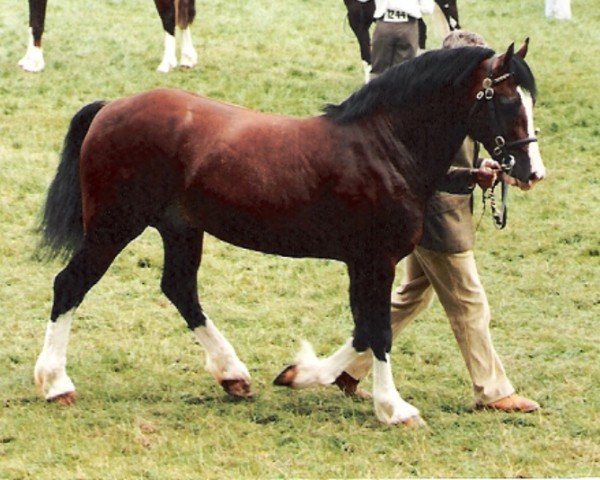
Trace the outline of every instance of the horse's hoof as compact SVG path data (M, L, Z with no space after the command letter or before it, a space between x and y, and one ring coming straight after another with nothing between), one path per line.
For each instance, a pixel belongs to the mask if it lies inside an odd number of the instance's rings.
M410 429L417 429L422 428L427 426L426 422L424 421L420 415L416 415L416 416L411 417L404 421L402 423L403 426Z
M297 374L297 367L294 365L290 365L283 370L275 379L273 382L274 385L292 387Z
M371 393L365 390L358 387L360 381L354 378L344 371L337 377L334 383L343 392L345 396L356 399L365 400L371 400L373 397Z
M197 64L197 60L190 58L183 58L183 56L180 63L180 67L184 69L193 69Z
M58 395L51 398L47 399L48 402L52 402L61 405L73 405L76 401L76 394L75 390L70 392L66 392Z
M253 395L250 384L246 381L242 379L236 379L234 380L222 380L221 385L225 391L230 395L240 398L252 398Z

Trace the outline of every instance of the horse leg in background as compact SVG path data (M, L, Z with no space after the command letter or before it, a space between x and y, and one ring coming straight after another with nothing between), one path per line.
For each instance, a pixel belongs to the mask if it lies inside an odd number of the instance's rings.
M448 27L450 31L456 30L461 28L459 21L458 9L457 4L457 0L435 0L436 3L444 17L446 26L443 30L439 30L443 33ZM434 20L437 10L437 8L434 12Z
M365 84L369 81L371 69L371 45L369 29L373 21L373 16L375 8L375 2L372 0L363 3L356 0L344 0L348 13L348 18L350 26L354 33L357 39L359 44L365 79Z
M129 242L143 231L141 227L137 229L122 230L116 228L99 236L93 232L86 237L82 247L73 257L67 266L56 277L54 283L54 297L50 320L47 326L43 349L37 360L34 370L35 383L47 400L67 404L72 403L75 399L75 387L66 372L66 355L73 314L85 295L100 279L118 254ZM110 242L102 241L109 238Z
M193 0L155 0L155 4L160 17L165 32L163 57L157 71L167 73L177 66L175 28L177 24L182 30L182 42L181 65L188 68L194 67L197 62L197 54L193 46L189 25L191 24L195 16L195 6Z
M199 302L197 287L197 272L200 265L203 239L203 232L185 225L181 222L166 221L157 227L162 237L164 245L164 264L161 285L162 290L184 318L198 341L206 351L206 368L228 394L238 397L251 397L250 376L247 368L239 359L233 347L204 313Z
M30 72L39 72L43 70L45 66L42 47L42 36L44 29L46 10L47 4L47 0L29 0L29 40L26 54L17 64L24 70Z
M164 51L162 59L157 69L158 72L167 73L177 66L175 28L175 0L155 0L155 4L160 17L165 32L164 39Z
M178 1L177 16L177 24L182 31L182 40L180 64L182 67L189 68L195 67L197 63L197 53L193 45L190 27L195 17L195 0L175 0Z

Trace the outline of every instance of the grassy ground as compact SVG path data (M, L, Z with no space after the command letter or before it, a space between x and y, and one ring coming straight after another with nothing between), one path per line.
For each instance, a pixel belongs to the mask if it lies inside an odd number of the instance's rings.
M0 308L0 479L95 478L393 477L600 476L600 357L598 268L600 119L597 97L600 50L600 16L592 0L574 2L574 22L560 23L544 19L542 2L507 1L494 3L461 0L462 24L482 33L498 50L531 35L530 62L541 88L536 112L542 150L550 176L534 193L512 192L509 229L497 233L486 216L478 232L478 260L493 310L493 338L517 390L542 402L543 412L525 416L472 411L469 379L441 309L437 304L401 337L393 350L394 371L402 396L420 408L430 428L418 431L384 427L376 421L370 404L345 399L334 389L293 392L272 387L270 382L297 349L300 338L310 339L319 354L329 354L350 334L351 324L346 295L347 281L343 266L334 262L284 259L243 251L208 238L200 280L205 307L250 367L258 397L250 402L228 400L202 367L203 357L177 313L159 292L162 253L157 234L149 230L121 255L79 309L69 352L69 371L79 389L79 402L68 409L46 404L35 392L31 375L50 309L52 279L61 267L60 263L40 264L31 257L36 240L33 229L70 118L83 104L98 98L111 99L161 85L183 88L259 110L295 115L316 115L324 103L340 101L359 85L362 77L357 47L345 22L342 1L200 1L198 19L193 29L201 63L194 71L176 71L166 76L154 72L163 50L160 23L150 0L111 0L96 2L81 15L79 1L50 2L45 43L47 70L41 75L26 75L15 66L26 47L26 4L8 0L0 13L0 199Z

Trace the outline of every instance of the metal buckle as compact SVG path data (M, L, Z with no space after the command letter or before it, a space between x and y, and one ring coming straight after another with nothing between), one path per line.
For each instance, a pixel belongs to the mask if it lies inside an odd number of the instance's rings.
M494 156L498 157L502 155L504 148L506 143L504 138L501 136L496 136L494 140L496 145L493 151Z
M502 165L502 169L505 173L509 173L512 169L516 162L515 157L512 155L508 155L506 158L509 160L504 164Z

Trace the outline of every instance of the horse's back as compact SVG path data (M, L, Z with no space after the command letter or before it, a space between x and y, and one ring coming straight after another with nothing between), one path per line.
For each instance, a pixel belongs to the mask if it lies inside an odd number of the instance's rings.
M195 216L201 216L209 204L233 215L251 215L259 207L263 218L278 218L292 215L299 205L312 203L321 193L333 153L326 146L331 133L322 117L299 118L261 113L179 90L158 89L111 102L95 117L82 149L81 173L84 198L84 218L89 223L98 209L93 206L119 201L128 201L134 205L147 204L149 209L158 212L176 201ZM205 222L210 219L194 219Z
M324 146L331 134L320 117L300 118L263 113L178 90L158 89L112 102L105 107L93 122L83 147L84 169L98 171L126 165L140 169L149 168L160 170L160 165L178 170L186 187L224 189L229 185L240 188L240 181L254 185L264 194L277 186L291 188L299 176L309 176L311 169L328 156Z

